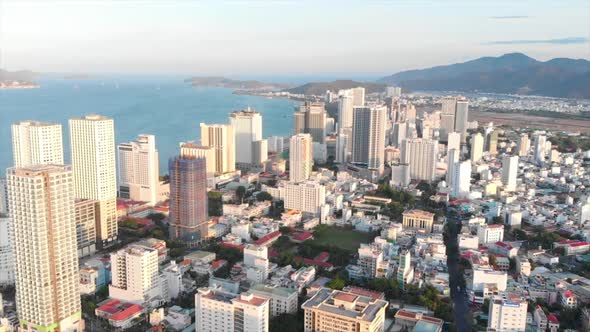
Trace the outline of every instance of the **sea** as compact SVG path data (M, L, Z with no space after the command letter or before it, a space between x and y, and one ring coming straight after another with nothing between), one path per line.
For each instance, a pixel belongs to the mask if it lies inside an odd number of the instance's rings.
M67 164L70 160L68 119L89 114L98 114L113 118L115 123L115 140L117 144L133 140L140 134L155 134L160 158L160 174L168 174L167 163L168 159L179 153L179 142L194 141L198 142L200 138L200 123L228 123L230 112L250 107L261 113L263 124L263 137L278 136L289 136L292 132L293 112L297 102L281 98L270 98L247 95L234 95L232 89L207 87L193 87L181 77L105 77L101 78L78 80L55 78L40 79L36 81L42 87L35 89L20 89L0 90L0 177L4 177L5 169L12 166L11 124L23 120L32 120L56 123L61 123L64 136L64 157Z

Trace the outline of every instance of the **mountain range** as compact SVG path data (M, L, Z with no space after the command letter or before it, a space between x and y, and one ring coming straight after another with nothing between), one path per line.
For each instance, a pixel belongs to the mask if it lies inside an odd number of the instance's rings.
M377 82L393 85L397 85L409 90L437 91L483 92L547 96L556 97L590 99L590 61L582 59L556 58L545 62L534 59L521 53L510 53L497 57L484 57L465 62L423 69L403 71L380 79Z
M367 93L381 92L385 91L386 83L361 82L350 80L336 80L329 82L313 82L285 90L294 94L317 95L321 95L325 94L329 90L335 92L342 89L349 89L357 87L364 87Z

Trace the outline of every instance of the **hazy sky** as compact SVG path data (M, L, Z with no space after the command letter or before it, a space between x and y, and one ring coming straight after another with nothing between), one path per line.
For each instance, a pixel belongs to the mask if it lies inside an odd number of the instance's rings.
M397 71L462 61L486 55L495 55L519 51L542 60L558 57L590 58L590 0L479 1L475 0L451 1L392 0L338 1L319 0L311 1L281 0L277 1L239 0L230 1L150 0L0 0L0 66L9 69L29 69L42 72L211 74L228 75L262 75L361 74L389 74Z

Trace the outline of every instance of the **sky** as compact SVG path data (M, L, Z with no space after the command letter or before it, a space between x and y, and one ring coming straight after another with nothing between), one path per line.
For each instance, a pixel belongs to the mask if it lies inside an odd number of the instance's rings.
M555 57L590 58L590 0L534 0L526 1L504 0L487 1L469 0L376 0L353 1L307 0L219 0L215 1L165 0L0 0L0 67L12 70L25 69L41 72L80 73L174 74L241 76L332 74L336 76L357 75L388 75L401 70L421 68L513 52L522 52L540 60L547 60Z

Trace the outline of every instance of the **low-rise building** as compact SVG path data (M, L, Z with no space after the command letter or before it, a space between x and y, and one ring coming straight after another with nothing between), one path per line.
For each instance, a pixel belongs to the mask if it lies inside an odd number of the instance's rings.
M248 290L248 292L260 297L268 299L270 302L270 312L272 318L283 314L294 314L297 312L298 304L298 294L295 288L277 287L259 284L260 285L255 285Z
M304 332L322 331L345 332L378 332L384 330L385 317L385 313L388 303L383 300L376 300L370 297L362 296L347 292L323 288L302 305L304 312Z

